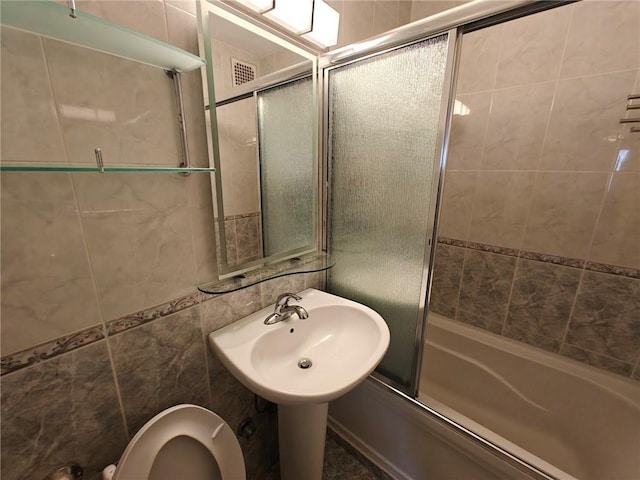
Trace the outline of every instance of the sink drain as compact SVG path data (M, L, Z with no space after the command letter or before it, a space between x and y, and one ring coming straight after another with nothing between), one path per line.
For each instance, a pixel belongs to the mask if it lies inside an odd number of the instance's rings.
M304 359L299 360L298 365L299 368L303 369L307 369L311 367L312 366L312 362L311 360L307 358L302 358Z

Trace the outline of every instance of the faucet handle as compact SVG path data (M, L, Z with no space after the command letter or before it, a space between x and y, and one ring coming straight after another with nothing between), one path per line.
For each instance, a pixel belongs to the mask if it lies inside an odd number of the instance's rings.
M278 296L276 302L276 308L288 305L289 300L292 299L298 301L302 299L302 298L294 293L283 293Z

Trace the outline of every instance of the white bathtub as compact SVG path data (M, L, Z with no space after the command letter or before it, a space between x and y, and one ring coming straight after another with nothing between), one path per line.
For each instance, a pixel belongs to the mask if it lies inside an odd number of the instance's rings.
M420 400L433 408L556 478L588 480L640 480L640 384L587 366L566 358L430 313L429 317L420 387Z

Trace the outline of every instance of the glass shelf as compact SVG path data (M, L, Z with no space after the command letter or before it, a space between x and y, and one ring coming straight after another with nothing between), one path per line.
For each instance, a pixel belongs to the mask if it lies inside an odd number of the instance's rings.
M46 165L39 164L35 165L0 165L0 172L100 172L147 172L184 173L193 173L204 172L211 173L216 172L214 168L185 167L143 166L138 165L134 166L107 166L100 168L96 166L76 165Z
M335 261L332 256L323 252L306 256L302 258L294 258L277 264L273 266L268 266L245 276L236 277L216 283L212 283L198 288L199 291L208 294L222 294L229 293L246 288L273 279L290 275L319 272L328 270L335 265Z
M188 52L140 33L92 15L76 11L77 18L71 18L69 8L47 0L1 0L0 5L0 22L4 25L58 40L70 43L163 69L187 72L201 67L206 63L203 59Z

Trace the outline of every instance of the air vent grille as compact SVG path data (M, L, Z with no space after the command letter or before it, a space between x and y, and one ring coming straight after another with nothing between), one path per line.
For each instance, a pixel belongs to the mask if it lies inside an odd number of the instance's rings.
M254 80L256 77L256 66L240 60L232 58L232 65L233 87L238 86L250 81Z

